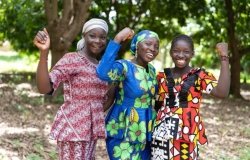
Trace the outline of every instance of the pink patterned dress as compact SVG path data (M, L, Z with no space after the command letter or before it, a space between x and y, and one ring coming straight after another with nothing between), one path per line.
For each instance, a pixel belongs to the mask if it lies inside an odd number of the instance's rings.
M97 65L88 60L83 54L77 53L66 53L52 69L49 74L51 81L53 84L53 89L56 90L62 81L64 85L64 103L58 111L51 129L50 138L56 140L60 142L65 141L78 142L80 141L85 142L94 141L100 138L105 138L104 119L103 104L105 100L105 96L108 88L108 84L97 77L96 73L96 69Z

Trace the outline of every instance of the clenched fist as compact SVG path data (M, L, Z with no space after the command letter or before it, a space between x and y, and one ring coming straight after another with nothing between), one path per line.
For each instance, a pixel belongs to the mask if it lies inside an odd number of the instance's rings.
M48 51L50 46L50 38L48 33L45 27L42 31L38 31L38 32L35 37L33 41L33 42L37 48L41 51Z
M134 31L131 29L127 27L125 28L118 33L115 37L114 40L118 43L119 43L128 39L131 39L134 35Z
M217 43L216 48L217 51L220 56L228 56L228 44L224 42L220 42L222 43Z

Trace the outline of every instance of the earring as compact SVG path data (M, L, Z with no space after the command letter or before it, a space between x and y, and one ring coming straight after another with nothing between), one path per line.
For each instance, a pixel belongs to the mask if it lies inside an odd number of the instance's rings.
M135 54L135 58L137 58L138 54L137 55L137 50L136 48Z

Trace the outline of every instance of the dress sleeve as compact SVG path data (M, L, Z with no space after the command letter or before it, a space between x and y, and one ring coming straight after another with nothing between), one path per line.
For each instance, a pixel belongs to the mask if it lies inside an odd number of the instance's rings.
M120 44L117 43L112 40L111 39L100 62L96 70L99 78L105 81L112 82L118 82L124 80L126 74L127 68L125 63L122 63L122 61L117 61L115 60L117 56L118 52L120 48Z
M74 65L73 59L71 54L75 54L76 53L73 53L69 54L65 54L55 65L51 70L49 74L50 80L51 81L53 90L56 90L59 86L61 82L64 82L70 79L71 75L73 75L75 70L73 67Z
M210 94L214 87L217 86L217 82L218 84L217 80L212 73L208 72L203 69L200 72L199 76L200 80L201 89L207 93L208 94Z

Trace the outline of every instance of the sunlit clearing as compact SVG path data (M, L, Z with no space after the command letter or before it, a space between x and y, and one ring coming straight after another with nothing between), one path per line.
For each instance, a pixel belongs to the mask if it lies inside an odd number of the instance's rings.
M9 151L2 148L0 148L0 159L3 160L11 160L9 159L14 160L20 160L19 156L18 158L18 153L16 152Z
M0 136L7 134L22 134L34 132L38 132L40 130L37 128L33 128L31 127L27 128L11 127L7 127L9 126L5 123L0 123L0 128L1 128L0 132Z

